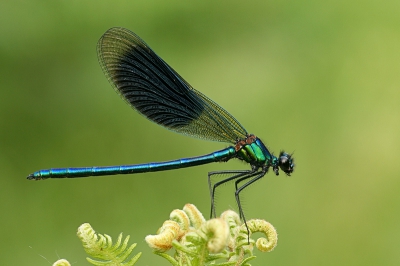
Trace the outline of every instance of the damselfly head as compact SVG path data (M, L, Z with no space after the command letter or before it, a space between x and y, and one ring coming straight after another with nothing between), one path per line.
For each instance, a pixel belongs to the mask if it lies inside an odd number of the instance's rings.
M288 154L283 151L281 151L279 157L279 165L280 169L286 173L286 175L290 176L294 169L294 158L292 158L292 155Z

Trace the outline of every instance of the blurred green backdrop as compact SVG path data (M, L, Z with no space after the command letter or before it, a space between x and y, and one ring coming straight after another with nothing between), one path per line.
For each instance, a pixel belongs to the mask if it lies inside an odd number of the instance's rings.
M36 1L2 1L0 9L0 171L1 245L0 265L47 265L62 256L77 265L88 265L85 254L74 232L81 223L88 222L99 232L116 237L121 231L139 245L135 250L145 252L137 265L167 265L166 261L151 254L143 239L156 231L172 210L193 202L208 218L209 208L207 172L219 169L241 169L246 166L237 161L172 171L137 175L31 182L24 179L28 174L39 169L54 167L107 165L152 162L199 155L223 148L227 145L188 138L168 131L149 122L133 111L114 92L101 71L96 55L96 42L109 27L121 26L136 32L167 62L192 85L232 113L248 131L257 135L277 154L281 148L295 152L296 168L292 177L268 175L243 195L247 218L263 218L272 223L279 232L278 246L272 253L260 254L253 265L399 265L400 182L398 156L400 140L400 1L390 1L240 1ZM231 183L219 194L218 212L236 207Z

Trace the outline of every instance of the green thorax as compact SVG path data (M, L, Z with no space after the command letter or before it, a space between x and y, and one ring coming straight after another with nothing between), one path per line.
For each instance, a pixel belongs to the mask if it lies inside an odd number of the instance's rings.
M237 152L237 157L242 160L253 165L259 166L266 165L272 165L277 158L271 154L265 146L260 139L253 135L249 135L245 140L240 140L236 143L235 148Z

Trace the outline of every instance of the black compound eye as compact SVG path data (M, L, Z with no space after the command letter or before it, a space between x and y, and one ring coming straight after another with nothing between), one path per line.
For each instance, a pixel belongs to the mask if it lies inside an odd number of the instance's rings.
M294 160L291 156L291 155L286 153L282 151L280 154L279 159L279 165L280 169L290 176L294 169Z

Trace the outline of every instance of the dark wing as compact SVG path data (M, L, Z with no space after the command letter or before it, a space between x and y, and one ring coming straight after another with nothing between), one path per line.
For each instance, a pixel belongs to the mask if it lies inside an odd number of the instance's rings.
M179 133L198 138L209 140L234 143L237 139L246 137L247 133L237 120L220 106L192 87L151 49L139 36L124 28L111 28L100 38L97 48L100 64L107 78L118 93L136 110L150 120L166 128Z

